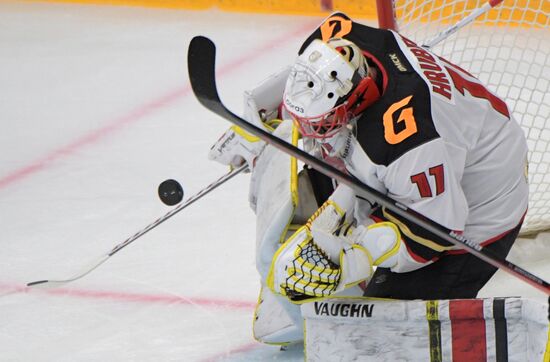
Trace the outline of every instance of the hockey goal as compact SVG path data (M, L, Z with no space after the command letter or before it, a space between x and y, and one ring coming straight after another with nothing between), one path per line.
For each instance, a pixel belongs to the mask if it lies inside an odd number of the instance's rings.
M550 2L546 0L505 0L475 21L432 48L434 52L473 73L494 92L505 100L526 134L529 150L529 178L530 186L529 209L522 231L522 236L550 229L550 37L549 22ZM420 44L462 19L473 10L482 6L487 0L377 0L379 26L396 30Z

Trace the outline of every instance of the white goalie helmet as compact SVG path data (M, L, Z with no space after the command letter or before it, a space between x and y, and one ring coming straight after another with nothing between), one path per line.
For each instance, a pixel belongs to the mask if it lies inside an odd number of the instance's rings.
M298 124L303 136L321 139L331 137L350 121L349 120L360 113L380 96L377 86L368 74L368 64L360 48L352 42L341 38L335 38L325 42L318 39L313 40L297 59L288 77L284 94L284 106Z

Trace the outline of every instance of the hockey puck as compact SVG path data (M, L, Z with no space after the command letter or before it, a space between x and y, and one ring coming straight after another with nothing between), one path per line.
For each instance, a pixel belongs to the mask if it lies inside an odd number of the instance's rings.
M158 189L158 193L159 197L163 203L169 206L177 205L183 199L184 193L182 186L175 180L170 179L164 181L159 185Z

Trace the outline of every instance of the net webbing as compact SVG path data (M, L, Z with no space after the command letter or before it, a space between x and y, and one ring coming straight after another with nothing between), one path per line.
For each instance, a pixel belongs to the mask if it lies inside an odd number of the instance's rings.
M550 38L549 23L550 1L538 0L505 0L504 2L439 44L433 47L433 51L477 76L489 89L505 100L526 134L529 150L529 178L530 186L529 209L522 231L523 235L550 229ZM461 1L457 0L394 0L394 7L397 29L404 35L420 44L461 19L474 9L483 5L486 1L476 0Z

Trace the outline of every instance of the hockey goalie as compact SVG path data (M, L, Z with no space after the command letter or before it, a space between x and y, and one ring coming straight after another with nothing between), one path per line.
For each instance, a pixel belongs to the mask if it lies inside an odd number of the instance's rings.
M528 191L526 172L527 147L523 132L502 100L488 90L471 74L393 31L372 28L353 21L343 13L335 13L330 16L306 39L293 63L244 94L245 118L256 125L320 158L411 209L491 251L495 256L504 259L515 241L527 209ZM301 167L298 162L234 125L211 148L209 158L234 167L246 163L251 173L249 201L257 216L256 235L256 262L262 286L255 317L254 334L258 340L268 343L286 343L303 338L299 304L342 294L407 300L418 299L431 300L475 297L497 269L419 227L311 169Z

